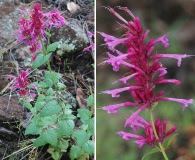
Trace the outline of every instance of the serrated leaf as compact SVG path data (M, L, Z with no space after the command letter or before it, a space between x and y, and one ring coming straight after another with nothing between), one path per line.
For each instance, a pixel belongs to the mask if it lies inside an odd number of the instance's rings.
M87 99L87 107L94 105L94 95L90 95Z
M48 87L46 83L47 82L39 82L37 85L38 88L47 88Z
M78 117L80 117L83 123L89 119L90 119L91 115L92 117L92 112L86 109L79 109L77 110L78 112Z
M61 131L65 136L69 136L73 133L74 127L75 125L73 120L62 120L58 122L58 126Z
M83 149L82 151L81 147L73 145L70 150L70 156L71 160L77 159L79 157L83 154Z
M57 84L58 90L61 90L66 88L66 87L63 83L59 82Z
M89 154L85 153L83 154L79 157L78 158L77 160L89 160Z
M66 149L67 149L69 145L68 141L63 139L63 140L60 141L58 146L62 151L66 151Z
M144 160L145 157L151 155L152 154L154 154L161 151L157 148L153 148L145 154L142 158L141 160Z
M54 116L50 116L41 118L41 120L39 124L41 127L42 125L42 128L48 127L49 126L55 124L58 118L57 115L52 115Z
M53 146L57 146L57 133L55 129L51 128L46 131L42 133L42 138L43 136L44 141L52 145Z
M51 101L49 101L43 108L40 113L41 118L42 117L49 116L59 113L57 112L60 112L61 108L58 103L57 101L53 100Z
M46 97L42 94L40 94L37 98L37 102L42 102L45 98Z
M35 60L32 65L33 69L35 69L41 66L46 63L49 59L52 53L50 53L46 55L40 54L38 54L37 58Z
M85 152L91 155L94 153L94 141L89 140L89 141L85 143L82 147Z
M32 135L36 135L40 134L42 130L41 129L38 125L37 125L35 120L32 120L31 122L27 127L25 131L25 135L31 134Z
M170 145L173 138L179 134L177 133L175 134L174 134L167 139L165 143L164 141L163 147L164 145L164 148L166 148Z
M55 160L59 160L60 159L60 155L59 152L56 151L52 153L52 158Z
M54 85L52 84L56 84L59 80L61 77L61 75L60 74L55 72L51 72L47 71L47 73L46 71L44 76L46 84L50 87L51 87Z
M89 133L85 132L87 131L82 130L78 130L76 131L71 135L76 138L76 142L78 146L82 146L84 144L88 141L90 137Z
M87 121L88 127L88 132L92 135L94 135L94 118L90 119Z
M45 103L43 100L42 102L38 101L34 104L36 105L34 106L38 112L44 105Z
M46 92L46 93L48 96L52 96L54 93L53 89L51 88L49 88Z
M59 44L59 42L55 42L47 46L47 51L48 53L51 52L55 51L57 48Z
M44 137L40 136L33 142L33 146L35 147L39 147L44 145L48 143L42 138Z

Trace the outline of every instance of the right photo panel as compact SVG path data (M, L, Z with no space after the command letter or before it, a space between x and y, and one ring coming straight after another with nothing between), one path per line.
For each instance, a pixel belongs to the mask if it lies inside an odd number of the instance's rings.
M160 160L195 160L195 106L194 102L195 96L195 44L195 2L191 0L187 1L176 0L172 1L165 0L160 2L155 0L145 1L138 1L134 0L126 1L110 1L98 0L96 3L96 39L96 62L97 66L96 79L96 154L96 160L147 160L151 159Z

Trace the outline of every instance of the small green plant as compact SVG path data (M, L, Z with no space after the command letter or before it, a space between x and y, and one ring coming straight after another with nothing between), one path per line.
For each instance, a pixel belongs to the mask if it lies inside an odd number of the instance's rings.
M24 103L24 106L29 109L33 116L30 123L26 129L25 134L38 135L37 139L33 140L33 144L36 148L42 146L46 144L49 144L48 152L51 154L53 159L56 160L60 159L60 158L65 151L66 153L69 146L70 148L70 159L76 159L84 154L92 155L94 152L94 141L91 139L94 134L94 118L91 111L87 109L78 109L78 114L75 116L73 115L72 106L68 104L63 103L63 100L59 97L62 88L59 82L60 77L61 78L60 74L53 72L45 72L45 81L33 83L38 86L38 95L37 100L33 106L28 102ZM75 126L75 121L81 121L81 126ZM55 83L57 85L56 90L52 89Z
M59 44L59 42L49 43L50 36L49 32L46 32L44 27L47 26L51 27L53 25L58 28L65 23L65 21L56 10L50 13L42 14L40 4L35 4L31 16L28 17L29 11L24 14L25 16L19 21L21 31L16 31L19 36L18 40L22 41L31 46L30 51L33 52L40 49L40 53L33 58L32 68L36 70L39 67L46 64L49 71L45 71L43 80L37 80L31 84L29 78L28 80L29 69L22 71L18 77L12 76L9 77L15 80L13 84L10 88L12 90L19 89L18 93L20 97L20 102L24 104L24 107L30 111L32 117L25 131L25 135L34 135L35 137L31 142L30 146L36 148L47 145L48 147L47 152L50 153L54 160L60 160L64 153L68 153L71 159L71 160L78 159L82 159L82 157L89 159L89 156L94 154L94 119L93 110L89 108L78 109L75 115L73 111L73 106L64 101L62 93L66 88L64 84L60 82L61 74L52 71L49 60L53 51L55 51ZM87 106L95 105L91 88L91 95L87 100ZM48 19L43 25L43 17ZM29 97L30 97L34 100L29 102ZM47 44L45 42L47 37Z

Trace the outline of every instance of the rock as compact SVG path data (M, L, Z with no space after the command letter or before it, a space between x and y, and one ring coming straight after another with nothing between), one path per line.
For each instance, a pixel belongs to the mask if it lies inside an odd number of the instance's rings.
M25 113L23 109L22 104L21 106L18 102L18 98L17 96L13 96L9 97L7 96L3 97L5 96L0 96L0 121L4 121L19 120L23 119L25 117Z
M69 54L75 53L79 51L81 51L86 47L87 47L89 43L88 36L85 32L83 27L79 21L75 19L70 19L72 18L68 19L66 25L65 25L60 28L56 29L52 29L51 34L52 34L51 38L51 42L56 42L60 41L60 43L57 50L57 55L59 56L63 56L64 54L71 53Z

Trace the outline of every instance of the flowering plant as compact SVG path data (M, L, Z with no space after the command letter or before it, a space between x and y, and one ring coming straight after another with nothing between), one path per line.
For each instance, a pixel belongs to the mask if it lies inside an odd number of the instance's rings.
M123 139L126 140L136 139L135 143L136 143L140 149L144 144L155 146L157 151L160 151L163 155L165 160L169 160L165 152L165 148L168 147L166 139L175 132L177 128L175 126L167 132L166 129L167 119L161 120L158 119L154 121L152 112L157 105L159 101L169 101L176 102L182 104L183 111L188 105L193 103L193 99L185 100L187 99L182 99L166 97L164 96L165 92L163 90L158 93L155 93L155 85L159 84L170 83L177 85L179 85L181 81L174 79L166 79L165 76L167 73L166 69L158 59L167 58L176 59L178 67L181 65L181 59L189 57L189 55L183 54L162 54L164 53L156 54L158 53L153 54L154 47L159 43L162 43L165 48L169 46L167 34L157 39L151 39L146 43L146 39L150 31L149 30L143 31L143 28L138 17L135 17L129 9L125 7L117 7L117 8L126 12L134 19L132 21L128 21L125 19L112 8L109 7L108 10L117 17L124 23L120 26L126 31L122 38L117 38L102 32L99 33L104 37L105 44L111 52L107 52L108 58L102 64L106 63L112 65L113 69L115 72L119 71L120 66L124 66L128 68L130 74L117 80L116 82L124 83L125 87L112 90L107 90L101 93L110 94L114 98L120 97L120 93L126 91L130 93L134 100L134 102L128 101L121 103L117 104L113 104L106 106L102 107L102 109L107 111L110 114L114 114L118 112L119 108L126 107L136 107L138 110L132 113L125 123L125 127L129 127L133 129L133 133L130 133L122 131L118 132L118 135L122 136ZM142 110L148 110L150 117L150 122L148 122L138 115ZM121 45L126 48L126 52L124 53L116 49L117 45ZM143 136L136 134L138 128L145 130L145 136ZM134 85L131 85L127 82L132 79L134 80ZM158 77L154 80L154 74L155 76L158 72Z
M25 151L26 148L38 151L37 147L43 146L48 147L47 152L51 154L51 157L55 160L60 160L66 152L71 160L78 159L83 156L88 157L94 153L94 142L92 138L94 134L94 117L92 111L86 108L77 109L77 114L73 113L73 107L76 107L76 102L75 98L72 98L72 102L66 99L70 95L63 95L70 93L65 91L66 87L60 80L62 75L53 71L51 67L49 58L56 49L59 43L59 42L50 43L50 36L49 30L53 27L58 28L65 24L65 20L56 9L52 11L44 14L42 11L42 7L39 3L35 3L32 11L20 11L23 15L19 21L19 29L15 32L18 37L17 40L25 43L30 46L30 50L33 54L36 51L40 54L31 56L33 61L32 68L36 71L37 68L46 63L49 71L44 71L44 76L37 76L40 74L37 72L35 77L36 81L32 83L28 77L30 69L25 71L21 70L19 76L8 76L12 79L12 84L10 88L12 91L16 89L21 102L30 113L30 118L27 124L23 125L25 128L25 135L33 135L34 137L31 136L30 142L25 141L25 144L31 144L27 147L23 147ZM94 104L92 97L87 99L87 107L93 106ZM39 154L35 154L34 159L40 159ZM75 125L76 119L79 119L79 126ZM34 93L31 93L31 89L35 89ZM33 97L33 103L31 102Z

